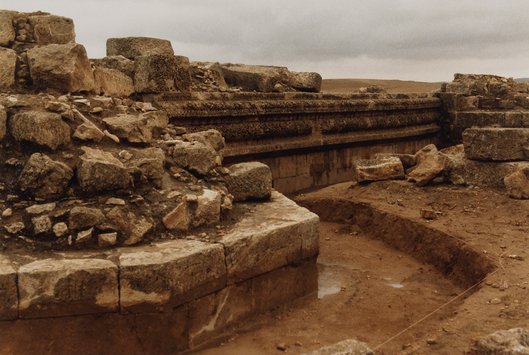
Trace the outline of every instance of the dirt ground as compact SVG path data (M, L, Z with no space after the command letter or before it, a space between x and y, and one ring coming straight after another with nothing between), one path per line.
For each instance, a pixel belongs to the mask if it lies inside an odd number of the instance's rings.
M529 318L528 218L529 201L509 199L503 192L479 188L444 185L419 187L408 181L389 181L360 185L345 183L293 197L298 202L321 216L318 296L301 300L252 318L240 325L232 335L189 353L198 355L277 354L303 354L345 339L354 339L365 342L378 354L463 354L468 352L476 338L499 330L527 326ZM421 209L432 212L436 219L421 218Z

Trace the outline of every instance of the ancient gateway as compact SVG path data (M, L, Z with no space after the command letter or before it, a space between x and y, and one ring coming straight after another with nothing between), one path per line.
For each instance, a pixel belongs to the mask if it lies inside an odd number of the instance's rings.
M389 94L378 88L343 94L321 92L322 77L316 73L294 72L282 67L196 62L175 54L168 40L141 37L109 38L106 58L89 59L83 45L76 43L73 20L41 12L27 13L0 10L0 318L0 353L4 354L177 354L230 332L233 326L249 317L316 293L318 288L319 216L282 195L342 183L407 179L419 186L438 183L493 188L516 199L529 198L529 84L491 75L458 75L434 93ZM462 253L451 276L455 283L480 282L496 265L485 260L478 271ZM368 347L350 340L338 346L357 347L362 354L372 353ZM423 219L436 219L435 211L424 210Z

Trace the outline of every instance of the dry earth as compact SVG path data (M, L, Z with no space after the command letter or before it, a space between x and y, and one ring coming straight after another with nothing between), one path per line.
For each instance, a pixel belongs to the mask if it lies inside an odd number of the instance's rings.
M320 277L318 298L308 298L253 318L241 325L232 336L192 353L198 355L250 354L256 355L289 353L302 354L345 339L354 339L366 342L378 354L465 354L470 348L475 338L498 330L527 326L529 318L528 267L529 224L527 220L529 201L508 199L501 191L446 185L419 187L408 181L390 181L359 185L347 183L296 196L295 201L319 214L322 219L320 238L321 248L318 263ZM420 209L433 210L437 219L429 220L420 217Z
M393 80L363 79L323 79L321 91L326 92L353 92L357 91L362 87L370 87L374 85L377 85L385 89L390 93L401 93L424 92L428 92L442 88L440 83L424 82Z

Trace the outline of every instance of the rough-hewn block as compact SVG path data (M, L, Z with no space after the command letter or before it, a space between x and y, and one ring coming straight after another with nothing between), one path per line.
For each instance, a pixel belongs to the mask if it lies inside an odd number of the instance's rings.
M318 238L318 216L299 206L277 192L273 192L270 202L259 204L251 217L244 218L234 227L232 232L226 235L220 242L225 245L228 277L228 284L233 284L301 260L317 254L319 249Z
M58 260L50 259L45 259L21 266L18 273L18 284L20 297L19 308L19 317L24 318L49 317L98 313L113 312L117 310L119 301L118 288L118 269L115 264L107 260L89 259Z
M154 55L167 55L174 56L174 52L170 41L162 39L145 37L128 37L124 38L110 38L107 40L106 47L107 56L116 56L120 55L132 60L139 56Z
M487 161L502 161L525 160L529 158L529 129L521 128L473 128L463 131L463 141L465 154L468 159Z
M18 318L18 294L16 280L17 274L13 266L7 261L0 259L0 320L10 320Z
M108 96L115 97L128 97L134 93L134 84L132 78L121 72L115 69L104 68L96 67L94 74L96 83L100 87L100 91Z
M122 311L129 311L134 313L151 312L157 312L167 307L173 307L218 290L226 285L226 268L224 254L224 248L219 244L208 244L197 241L183 240L177 240L150 247L144 247L131 249L121 248L120 265L121 304Z
M359 160L355 162L355 167L356 177L358 182L387 180L400 179L404 179L404 170L403 165L400 159L396 157L390 157L388 158L383 158L363 160Z
M4 90L9 88L15 84L15 74L17 57L15 51L7 48L0 48L0 63L3 63L0 67L0 90Z
M70 128L68 124L64 122L59 114L48 112L30 111L16 114L10 121L11 134L18 140L26 140L37 144L46 146L54 150L70 142Z
M186 92L190 91L191 80L189 68L181 59L172 55L165 55L160 54L156 55L146 55L135 58L135 72L134 81L135 91L139 93L154 93L177 92Z
M54 15L46 14L44 15L29 16L29 22L32 28L34 29L33 34L37 45L58 44L74 43L75 39L74 23L72 19Z
M496 162L488 162L465 159L465 168L464 179L467 185L471 185L496 188L505 188L504 178L519 170L529 171L529 162L504 162L500 163Z

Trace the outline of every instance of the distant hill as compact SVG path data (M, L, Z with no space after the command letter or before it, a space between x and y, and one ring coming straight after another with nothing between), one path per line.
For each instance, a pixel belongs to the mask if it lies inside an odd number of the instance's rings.
M323 79L322 84L322 91L327 92L353 92L358 91L359 88L364 87L369 87L375 85L383 87L390 93L401 93L424 92L428 92L442 88L440 83L424 82L393 80L367 79Z
M514 81L519 82L525 82L529 81L529 78L516 78L518 79L514 79Z

